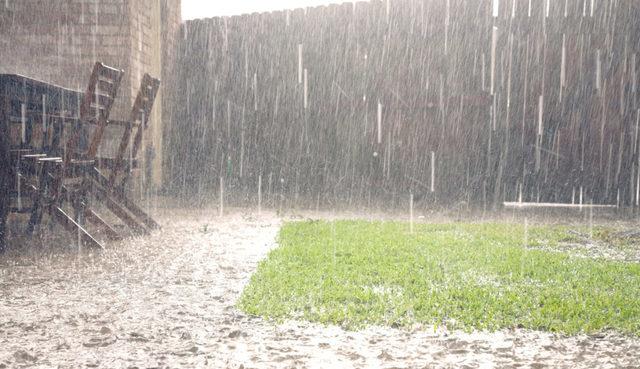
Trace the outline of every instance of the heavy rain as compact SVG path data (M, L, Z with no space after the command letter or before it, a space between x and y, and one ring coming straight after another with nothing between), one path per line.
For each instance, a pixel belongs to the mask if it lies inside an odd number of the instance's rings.
M0 3L0 368L484 368L521 367L634 368L640 364L640 112L637 71L640 48L640 2L633 0L378 0L337 3L323 0L278 1L118 0L5 0Z

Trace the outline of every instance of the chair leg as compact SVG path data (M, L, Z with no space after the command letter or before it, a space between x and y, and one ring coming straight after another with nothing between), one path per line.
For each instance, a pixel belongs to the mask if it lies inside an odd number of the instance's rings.
M103 246L96 240L79 224L75 221L59 207L53 205L49 207L49 212L50 216L54 219L67 230L70 234L75 235L80 235L81 240L84 244L96 249L103 249Z
M40 224L42 220L42 194L39 193L33 203L30 217L26 231L26 235L30 237L34 233L36 226Z
M117 202L104 190L96 188L96 192L97 198L115 215L119 218L133 231L137 234L145 235L150 233L143 225L139 224L137 220L126 211L124 207Z
M4 137L0 137L0 253L5 251L7 246L6 241L6 226L8 214L9 214L10 198L9 192L10 186L8 182L11 177L8 164L9 161L2 151L6 148L3 143ZM0 136L3 134L0 127ZM2 121L0 121L0 126L2 126Z
M115 241L119 241L123 239L113 228L96 213L92 210L87 208L84 212L84 219L101 228L101 229L110 240Z
M7 219L10 209L10 199L9 190L10 188L7 182L8 177L0 177L0 253L3 253L6 249L7 245L6 240L6 229ZM3 163L0 163L1 167Z
M48 162L42 163L42 169L40 175L39 182L39 186L36 192L35 191L31 212L31 214L26 231L27 236L32 236L35 229L41 223L43 215L43 207L45 199L47 188L49 184L47 180L48 180L49 173L48 172L49 166Z
M5 193L0 193L0 253L3 253L6 249L7 246L6 241L6 225L9 207L8 198Z

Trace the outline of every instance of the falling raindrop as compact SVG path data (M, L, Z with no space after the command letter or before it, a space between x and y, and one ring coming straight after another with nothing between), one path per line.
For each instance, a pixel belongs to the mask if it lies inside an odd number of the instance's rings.
M212 120L211 118L212 130L215 131L216 129L216 113L217 107L216 100L216 96L214 95L212 99Z
M566 36L567 35L563 34L562 39L561 63L560 76L560 100L562 100L562 96L563 90L565 86L566 72Z
M545 13L545 17L547 18L549 17L550 9L550 0L546 0Z
M482 91L486 91L485 72L485 55L486 54L482 53L481 58L481 81Z
M543 118L544 112L544 96L540 94L539 99L538 108L538 135L541 136L543 135L544 127L544 122Z
M303 44L298 44L298 84L302 84L303 80Z
M386 22L389 23L390 21L390 0L386 0Z
M227 120L227 135L230 136L231 134L231 104L230 100L227 100L227 112L226 116Z
M492 35L491 58L491 81L490 94L494 96L495 79L496 57L496 52L498 33L498 28L495 26L493 26L492 31Z
M633 145L633 152L635 152L638 146L639 133L640 125L640 109L637 109L636 112L636 121L634 138Z
M258 106L257 87L257 73L254 73L253 82L254 100L254 111L256 111L258 110ZM215 109L214 110L215 112Z
M243 176L244 157L245 147L245 134L244 127L242 124L240 133L241 133L240 157L239 162L239 177L242 178Z
M304 97L303 101L304 109L306 110L308 107L308 72L306 68L304 70Z
M439 108L441 112L443 112L445 107L444 85L444 79L441 73L440 75L439 88Z
M601 89L601 66L602 68L601 61L601 50L597 48L596 53L596 74L595 79L596 89L599 90Z
M381 145L382 139L382 105L379 100L378 102L377 109L377 143Z
M80 3L80 24L85 24L85 2L83 1L81 2Z
M636 62L636 53L634 53L633 55L632 53L631 68L632 90L632 93L635 94L637 90L637 81Z
M447 0L446 3L445 24L444 46L444 55L448 55L448 36L450 21L450 0Z

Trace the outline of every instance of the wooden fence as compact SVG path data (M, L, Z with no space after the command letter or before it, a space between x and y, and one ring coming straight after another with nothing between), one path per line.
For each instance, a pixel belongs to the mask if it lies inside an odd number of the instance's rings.
M190 21L183 24L178 53L178 71L173 82L173 103L166 132L169 187L185 193L216 191L222 176L228 187L243 192L256 192L259 176L265 189L291 198L304 197L324 202L405 201L412 192L416 198L443 203L497 204L504 201L583 202L637 205L640 180L638 149L638 54L640 47L640 6L635 0L393 0L365 2L234 17Z

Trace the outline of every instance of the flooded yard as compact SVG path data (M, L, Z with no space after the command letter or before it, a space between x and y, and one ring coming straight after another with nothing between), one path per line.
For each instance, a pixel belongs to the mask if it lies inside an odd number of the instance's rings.
M108 245L108 250L100 254L68 252L32 252L9 256L0 262L0 368L26 367L35 368L167 368L190 367L231 368L455 368L525 367L634 368L640 361L640 340L612 333L566 337L545 333L523 330L466 333L431 327L416 326L408 330L373 326L359 331L346 331L339 327L292 321L277 323L246 315L236 308L236 302L258 263L276 245L275 238L283 219L272 212L258 214L234 210L220 219L217 210L201 211L170 209L157 216L164 228L148 237Z

